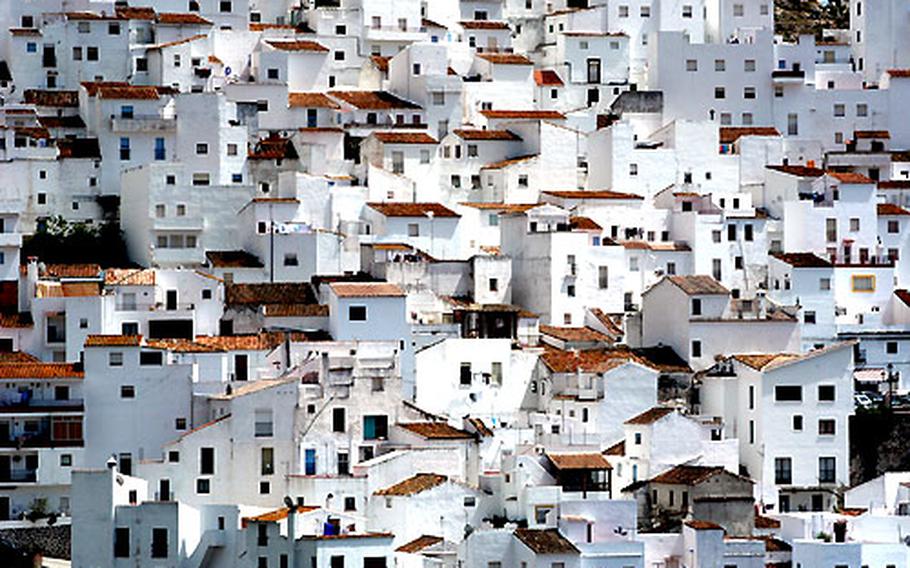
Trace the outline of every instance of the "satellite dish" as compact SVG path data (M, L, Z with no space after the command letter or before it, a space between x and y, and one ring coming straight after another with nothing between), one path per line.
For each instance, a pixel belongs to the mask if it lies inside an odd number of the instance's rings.
M232 72L232 71L231 67L227 66L229 67L225 67L224 71L225 75L226 76L230 76Z

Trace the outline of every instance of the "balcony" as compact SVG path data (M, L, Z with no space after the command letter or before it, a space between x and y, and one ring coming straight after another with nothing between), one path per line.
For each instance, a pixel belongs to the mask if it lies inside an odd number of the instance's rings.
M779 69L772 71L772 79L774 83L803 83L805 76L805 71L797 69Z
M134 114L129 116L111 116L111 131L117 133L158 132L172 131L176 129L176 116L170 117L163 117L159 115L138 115Z
M4 232L0 234L0 247L9 247L20 248L22 243L22 235L18 233L10 233Z
M0 401L0 414L28 413L28 414L51 413L76 412L84 412L84 404L83 399L50 400L40 399L29 399L21 401Z
M0 482L7 483L33 483L37 482L37 470L19 469L11 469L8 471L0 471Z
M80 438L75 439L55 440L47 433L39 433L35 434L24 434L17 436L11 436L6 439L0 439L0 447L5 448L15 448L19 449L26 448L43 448L66 447L82 447L84 444L84 440Z

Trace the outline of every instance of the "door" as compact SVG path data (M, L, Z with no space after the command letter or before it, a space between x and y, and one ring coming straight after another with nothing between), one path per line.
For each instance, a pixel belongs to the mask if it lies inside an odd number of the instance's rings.
M811 498L811 503L812 511L823 511L823 496L820 494L813 494Z
M167 290L166 295L166 310L177 310L178 299L177 290Z
M170 501L170 479L159 479L159 501Z
M11 456L7 455L0 455L0 480L5 482L10 481L11 469Z
M587 83L601 83L601 60L597 58L587 59Z
M305 449L305 475L316 475L316 449Z
M248 380L248 356L245 354L235 354L235 380L242 381Z
M313 128L317 127L317 121L318 115L316 109L307 109L307 128Z
M0 499L0 521L10 520L10 498L3 495Z

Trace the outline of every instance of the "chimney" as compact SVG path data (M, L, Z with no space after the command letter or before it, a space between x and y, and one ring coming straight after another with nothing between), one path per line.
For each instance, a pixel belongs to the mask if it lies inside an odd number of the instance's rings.
M19 312L31 311L32 303L36 293L37 284L39 276L38 262L38 258L34 256L30 256L27 260L26 281L24 296L20 294L20 301Z

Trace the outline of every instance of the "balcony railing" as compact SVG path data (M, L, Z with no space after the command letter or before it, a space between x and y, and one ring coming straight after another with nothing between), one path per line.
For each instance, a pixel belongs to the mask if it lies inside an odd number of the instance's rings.
M37 482L37 470L17 469L13 469L9 471L0 471L0 482L29 483Z
M167 131L176 129L176 116L168 117L162 117L161 115L153 114L144 115L139 114L129 115L111 115L111 131L125 133L134 132Z

